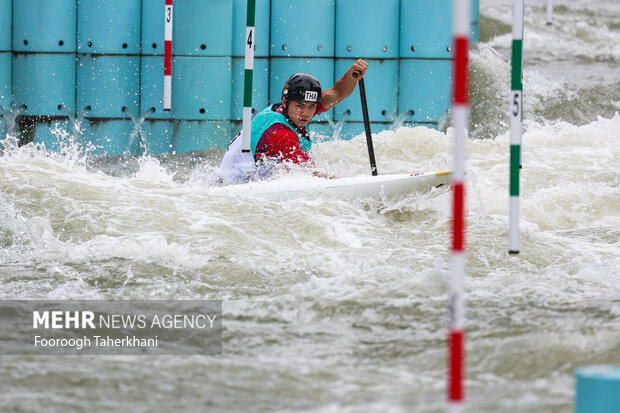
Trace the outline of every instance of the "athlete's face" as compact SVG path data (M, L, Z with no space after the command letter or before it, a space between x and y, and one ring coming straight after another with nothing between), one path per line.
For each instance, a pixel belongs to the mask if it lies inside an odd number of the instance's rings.
M289 117L293 122L297 126L306 126L311 120L315 114L317 109L317 103L308 101L292 101L288 103L288 108L287 112Z

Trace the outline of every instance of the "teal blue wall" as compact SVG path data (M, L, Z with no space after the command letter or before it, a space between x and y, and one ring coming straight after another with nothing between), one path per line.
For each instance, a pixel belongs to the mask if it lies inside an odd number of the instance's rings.
M225 145L240 126L243 92L243 64L246 0L174 0L172 111L163 112L164 0L0 0L0 137L6 134L5 110L19 111L19 126L23 141L34 140L54 149L57 137L49 131L57 123L68 129L73 121L84 117L80 139L101 146L95 153L114 155L148 153L183 152ZM283 0L256 0L256 39L253 106L258 110L279 101L282 84L295 71L313 73L327 89L359 56L369 62L366 80L369 113L373 131L388 128L397 117L409 124L422 124L435 127L449 108L450 88L451 0L313 0L294 2ZM348 137L363 132L358 90L335 109L314 119L314 131L331 136L331 123L346 120L343 136ZM478 0L473 0L472 37L477 40ZM141 134L136 141L136 125L141 122Z

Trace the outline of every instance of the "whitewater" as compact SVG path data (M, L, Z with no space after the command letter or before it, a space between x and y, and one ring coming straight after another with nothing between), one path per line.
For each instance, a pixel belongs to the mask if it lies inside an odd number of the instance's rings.
M446 356L449 310L451 192L446 188L396 199L343 200L333 196L272 202L214 191L222 148L187 154L136 157L91 157L72 131L55 131L63 143L59 152L47 152L33 144L18 146L14 136L4 137L0 166L0 298L60 300L223 300L223 355L210 356L0 356L0 411L35 411L384 412L439 412L445 410ZM466 376L464 405L471 412L572 412L575 368L595 364L620 364L620 7L616 1L555 0L553 26L545 25L545 1L527 2L525 10L523 168L521 172L521 252L517 257L508 255L509 142L508 97L510 91L511 1L485 0L481 1L480 42L471 49L471 111L467 158ZM373 136L379 173L401 173L452 169L452 130L448 120L438 129L398 126ZM368 157L364 135L347 140L319 136L312 153L319 170L338 176L368 174Z

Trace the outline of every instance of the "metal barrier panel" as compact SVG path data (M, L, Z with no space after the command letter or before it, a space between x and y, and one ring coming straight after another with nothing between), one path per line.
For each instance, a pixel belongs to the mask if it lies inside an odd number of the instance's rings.
M372 122L392 122L398 114L398 83L399 67L398 60L394 59L386 60L368 60L368 68L364 80L367 93L367 101L369 120ZM336 106L335 111L335 119L339 120L344 118L350 121L363 121L363 115L361 109L361 104L359 90L357 87L351 96ZM339 77L354 63L355 59L337 59L336 66L336 76Z
M271 9L271 56L283 57L287 56L298 57L334 57L335 0L290 1L286 0L272 0Z
M13 22L12 13L12 0L0 0L0 52L5 51L12 51L12 20Z
M406 58L451 58L450 46L452 42L451 27L452 22L450 12L452 5L452 0L438 0L434 1L401 1L400 46L400 56Z
M38 54L20 53L14 55L12 68L13 74L12 92L15 106L26 105L26 109L22 111L23 115L58 116L66 116L68 112L75 113L75 84L76 62L74 54Z
M258 111L264 109L269 103L268 95L269 89L269 60L266 58L256 58L254 62L253 79L252 107ZM244 92L244 58L232 58L232 97L231 118L234 120L242 120L242 115Z
M444 117L450 107L451 85L451 60L432 60L402 59L400 65L399 109L401 114L413 111L413 116L408 116L405 120L409 122L437 123Z
M77 35L78 53L101 54L140 54L140 23L141 17L140 0L78 0L78 26Z
M232 44L232 0L181 0L174 3L173 16L173 34L172 49L173 55L182 56L231 56ZM164 4L160 2L162 9Z
M323 90L333 87L334 81L334 61L331 59L305 58L271 58L271 65L270 88L270 104L281 102L281 94L285 81L292 75L300 72L310 74L319 80Z
M336 57L350 58L361 57L365 59L374 58L398 58L399 32L399 0L384 0L379 3L375 0L338 0L336 10Z
M269 42L270 34L269 30L270 24L270 13L271 9L269 0L256 0L255 19L255 57L269 57ZM233 7L232 44L232 57L244 57L246 43L247 39L245 38L247 18L247 0L233 0Z
M77 82L77 111L79 112L89 107L90 109L87 114L88 118L129 118L131 114L138 115L139 89L139 56L131 56L78 55Z
M59 0L51 1L29 0L19 0L13 2L13 50L20 52L75 52L76 48L76 0Z

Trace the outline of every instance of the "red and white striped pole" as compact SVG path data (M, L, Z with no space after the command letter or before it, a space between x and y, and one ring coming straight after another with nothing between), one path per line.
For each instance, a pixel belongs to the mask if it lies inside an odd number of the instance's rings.
M173 29L172 31L173 19L173 0L165 0L165 45L164 68L164 88L163 109L167 111L171 110L172 73L172 37Z
M454 170L452 175L453 207L451 258L452 273L450 291L450 328L448 342L447 412L454 413L463 411L465 363L464 310L465 241L465 187L464 183L468 116L468 52L470 33L470 20L471 0L453 0L453 69L452 73L453 85L452 107L454 123Z

